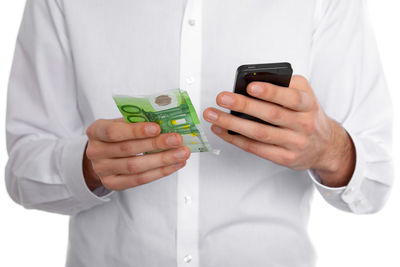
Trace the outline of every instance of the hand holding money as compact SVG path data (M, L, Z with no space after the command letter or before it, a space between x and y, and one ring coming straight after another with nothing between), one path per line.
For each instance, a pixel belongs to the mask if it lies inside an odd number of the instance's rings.
M127 123L122 119L107 120L101 119L96 121L91 125L87 129L88 142L83 162L83 170L86 182L91 191L102 185L111 190L122 190L148 183L155 180L169 175L185 166L186 162L190 155L190 149L182 145L182 136L177 133L170 133L160 134L161 130L158 124L150 122ZM137 155L142 153L162 150L160 152L142 155Z
M252 82L246 88L249 95L254 98L228 92L222 92L217 97L217 104L224 108L247 114L273 124L274 126L264 124L240 118L214 108L205 109L204 115L205 119L213 124L212 129L214 133L226 141L246 151L273 162L297 170L313 169L320 177L324 185L332 187L346 186L350 180L354 171L356 158L354 145L351 138L345 129L338 123L329 117L322 109L307 79L301 76L296 75L292 77L289 87L282 87L263 82ZM227 130L231 130L241 135L230 135Z
M147 122L156 122L160 127L162 133L179 133L182 137L184 145L190 148L191 152L211 152L218 154L218 150L212 149L200 124L200 121L187 91L177 89L173 89L152 95L144 96L113 95L114 100L118 108L125 119L125 121L130 123Z

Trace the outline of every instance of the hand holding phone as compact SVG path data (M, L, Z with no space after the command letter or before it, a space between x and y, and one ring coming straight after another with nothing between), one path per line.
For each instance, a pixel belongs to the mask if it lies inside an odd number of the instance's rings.
M247 93L246 89L248 84L254 81L266 82L274 84L280 86L285 87L289 86L293 71L290 63L285 62L281 63L257 64L243 65L237 68L236 77L234 89L234 93L240 94L244 95L248 97L254 98ZM231 111L231 114L242 118L266 124L271 124L258 118L249 115L235 111ZM230 134L238 134L235 132L229 131Z
M349 181L354 170L355 162L355 148L350 137L342 126L326 114L321 107L307 78L295 74L290 80L291 69L286 64L286 68L276 69L281 71L263 70L263 74L268 82L274 82L284 86L275 85L271 83L259 82L259 78L254 78L254 82L246 88L246 84L253 81L249 73L253 73L253 77L261 72L256 68L245 68L246 72L241 79L239 75L243 67L238 72L239 77L237 83L244 80L244 85L238 86L237 93L224 91L218 94L215 101L220 107L257 117L264 121L270 122L273 126L238 117L213 107L208 108L203 112L205 120L212 123L211 130L219 137L227 142L248 152L275 163L296 170L314 169L323 181L324 185L336 187L345 186ZM241 134L237 135L229 134L228 129ZM246 89L252 97L246 96ZM284 87L290 83L290 88Z

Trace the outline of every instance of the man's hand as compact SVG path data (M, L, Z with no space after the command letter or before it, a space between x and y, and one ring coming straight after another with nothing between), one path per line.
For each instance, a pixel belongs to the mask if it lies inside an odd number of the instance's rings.
M355 167L355 148L347 132L337 123L329 118L322 110L307 80L301 76L293 76L289 88L276 86L270 83L258 82L253 82L248 85L247 92L258 99L254 99L241 95L229 92L222 92L217 97L217 104L222 107L254 116L277 126L266 125L237 117L214 108L209 108L204 111L204 118L211 123L213 132L226 141L243 149L248 152L252 153L276 163L297 170L314 169L321 177L322 181L325 185L337 187L346 185L351 177ZM237 131L240 135L230 135L227 130Z
M83 170L86 182L89 188L93 190L103 184L107 188L111 190L122 190L148 183L171 174L181 168L185 166L186 162L190 155L190 149L187 147L182 147L182 136L176 133L160 134L161 130L158 124L145 122L141 123L126 123L123 119L107 120L102 119L96 121L89 126L86 133L89 139L83 161ZM162 149L164 151L151 154L141 155L136 155L138 154Z

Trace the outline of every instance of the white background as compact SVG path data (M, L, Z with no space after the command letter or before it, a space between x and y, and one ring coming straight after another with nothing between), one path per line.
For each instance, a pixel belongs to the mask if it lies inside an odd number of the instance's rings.
M309 230L318 254L318 267L400 267L400 185L396 182L389 200L383 211L373 215L356 215L344 213L333 208L324 202L319 194L315 194ZM68 217L38 211L26 210L16 204L9 198L5 188L3 175L0 175L0 240L0 266L8 267L31 266L64 266L67 243ZM395 108L394 154L396 167L400 166L400 94L399 90L400 56L400 2L395 0L369 0L370 12L387 78ZM5 145L4 126L6 99L6 89L16 37L24 5L24 0L0 0L0 125L0 161L2 168L6 163L7 157ZM375 107L378 113L380 107Z

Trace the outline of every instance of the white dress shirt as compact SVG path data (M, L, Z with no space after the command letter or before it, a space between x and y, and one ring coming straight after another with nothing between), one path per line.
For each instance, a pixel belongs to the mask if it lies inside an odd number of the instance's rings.
M70 228L67 267L139 266L144 267L162 266L297 267L314 265L315 255L307 233L310 203L315 188L336 208L355 213L372 213L381 209L387 197L393 178L391 152L392 117L390 100L372 31L367 19L365 0L312 0L304 1L282 0L150 0L28 0L18 38L8 92L7 123L7 140L9 159L6 169L6 180L9 193L14 200L25 207L70 215ZM214 106L217 93L224 90L232 90L236 68L243 64L290 61L295 72L308 78L325 112L343 126L351 136L355 145L357 157L355 171L347 187L331 188L322 185L314 171L295 171L245 152L213 135L208 124L201 120L211 144L222 151L219 156L209 153L193 153L185 168L174 174L151 183L120 192L110 192L102 187L92 192L86 186L82 172L82 157L87 140L85 129L97 119L122 117L112 99L112 94L146 95L176 88L187 89L200 115L207 106Z

